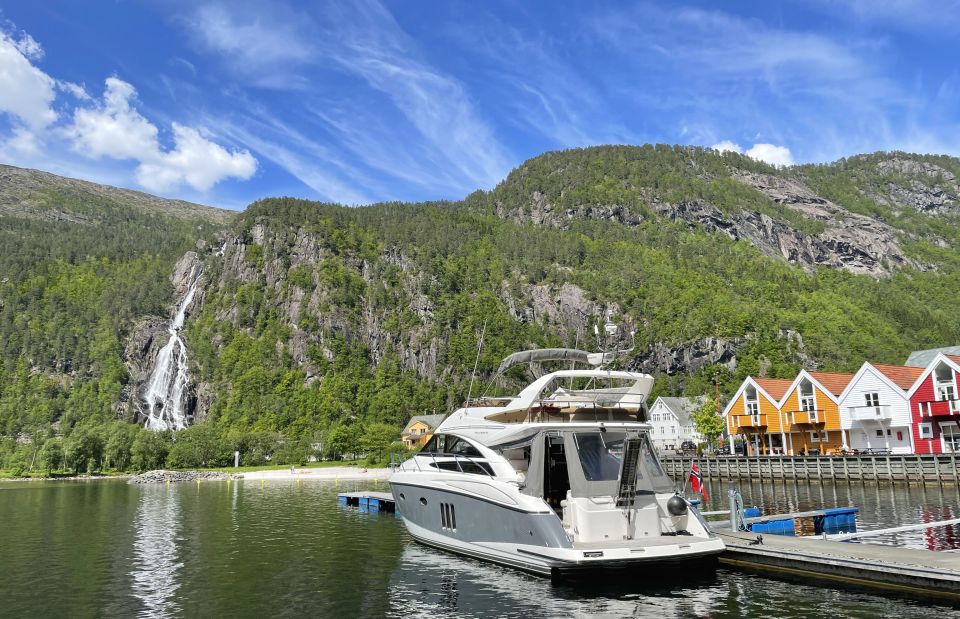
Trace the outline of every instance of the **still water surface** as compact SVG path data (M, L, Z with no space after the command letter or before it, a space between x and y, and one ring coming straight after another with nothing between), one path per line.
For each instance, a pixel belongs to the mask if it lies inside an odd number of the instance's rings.
M870 617L895 615L901 617L955 616L955 611L917 600L883 598L869 593L790 583L722 569L708 581L653 586L640 581L605 585L560 585L504 568L448 555L413 543L397 518L338 507L336 492L374 488L371 483L289 482L244 482L132 486L120 481L0 483L0 617L116 616L401 617L679 616ZM883 487L798 485L762 486L740 485L746 504L781 510L855 504L862 508L858 525L872 529L957 513L957 492ZM958 548L957 528L941 528L930 534L915 532L876 541L921 547ZM715 510L727 487L710 485Z

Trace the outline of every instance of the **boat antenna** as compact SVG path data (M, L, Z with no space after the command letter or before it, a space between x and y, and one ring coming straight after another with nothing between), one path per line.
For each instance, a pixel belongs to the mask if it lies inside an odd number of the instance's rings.
M479 362L479 358L481 354L484 342L487 319L485 319L482 328L480 339L478 345L478 351L476 356L475 363L471 377L471 379L468 390L468 394L465 408L469 409L471 400L472 390Z

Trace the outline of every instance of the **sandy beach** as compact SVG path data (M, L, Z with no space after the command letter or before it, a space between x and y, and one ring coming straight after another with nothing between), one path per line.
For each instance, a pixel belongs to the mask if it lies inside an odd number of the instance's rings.
M343 466L343 467L304 468L268 470L247 472L241 473L244 480L335 480L354 480L373 479L386 480L391 474L391 470L387 468L368 468Z

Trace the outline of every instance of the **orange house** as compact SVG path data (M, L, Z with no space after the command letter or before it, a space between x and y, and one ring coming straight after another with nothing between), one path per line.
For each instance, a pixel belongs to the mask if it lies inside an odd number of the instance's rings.
M829 454L838 453L844 444L839 405L840 396L853 378L853 374L822 372L809 372L803 369L787 390L779 404L783 418L782 430L783 440L790 455L809 454Z
M775 453L785 453L786 445L780 402L794 381L783 379L760 378L747 377L725 409L724 414L730 436L740 435L745 438L747 445L747 455L763 455Z

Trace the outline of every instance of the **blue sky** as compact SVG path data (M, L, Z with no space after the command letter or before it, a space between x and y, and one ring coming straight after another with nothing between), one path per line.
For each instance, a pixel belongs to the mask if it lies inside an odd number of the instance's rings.
M608 143L673 143L731 148L777 164L827 161L862 152L891 149L960 155L960 2L841 0L742 3L440 2L88 1L49 0L42 2L0 2L0 161L218 206L241 208L258 197L289 195L354 204L388 200L459 199L477 188L490 189L521 162L544 151Z

